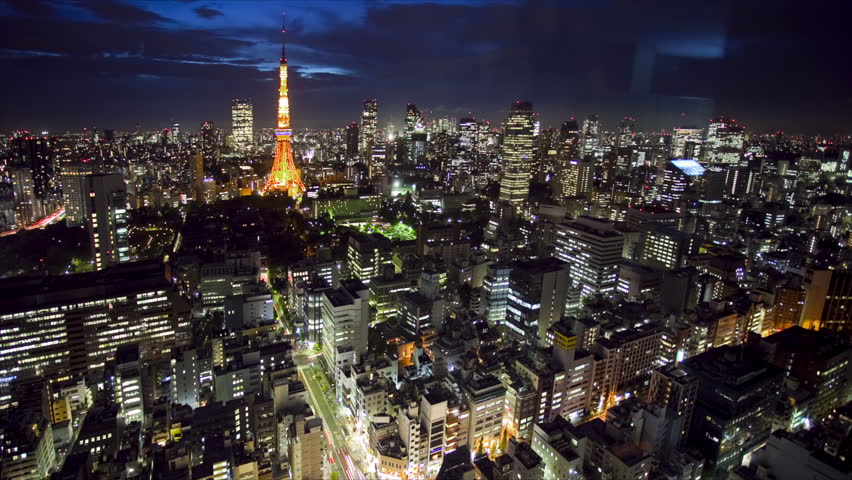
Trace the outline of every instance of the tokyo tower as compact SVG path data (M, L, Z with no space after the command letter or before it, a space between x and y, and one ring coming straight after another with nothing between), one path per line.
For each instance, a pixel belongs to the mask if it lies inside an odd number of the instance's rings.
M306 189L302 181L299 170L295 167L291 140L290 115L287 78L288 74L288 69L285 51L284 36L285 30L282 25L282 50L279 69L280 86L277 113L277 126L275 130L276 148L273 166L263 190L264 195L270 192L286 192L291 198L299 198Z

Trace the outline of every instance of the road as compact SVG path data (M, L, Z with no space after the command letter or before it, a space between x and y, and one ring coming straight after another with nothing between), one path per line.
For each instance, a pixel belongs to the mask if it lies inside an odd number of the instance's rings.
M353 461L346 446L347 433L339 424L333 408L329 403L327 398L322 391L321 384L314 376L325 379L320 367L312 367L305 353L297 353L294 358L302 380L305 384L311 399L311 404L317 414L322 417L326 436L329 441L335 470L339 472L340 479L355 480L366 480L364 476ZM318 357L314 362L319 362Z
M6 236L15 234L23 230L33 230L46 227L46 226L64 218L65 212L65 207L62 207L33 224L22 228L23 229L0 232L0 236Z

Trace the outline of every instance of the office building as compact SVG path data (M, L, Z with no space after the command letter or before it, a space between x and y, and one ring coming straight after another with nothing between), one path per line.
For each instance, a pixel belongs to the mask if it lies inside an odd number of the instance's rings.
M503 135L503 157L501 168L499 200L511 204L519 214L525 210L531 177L534 139L534 130L533 107L531 103L516 101L512 105L510 114L505 123Z
M506 308L508 300L509 288L509 279L512 267L506 264L497 263L489 265L487 271L483 284L483 297L485 301L482 304L483 312L485 317L492 325L502 323L506 317Z
M84 198L86 202L85 212L88 216L86 224L89 232L95 268L99 270L111 265L130 261L129 243L128 236L126 186L122 174L96 174L86 176L84 182Z
M741 465L743 456L758 447L768 439L772 429L773 412L783 377L783 370L766 363L759 354L742 347L726 346L712 349L684 361L680 368L688 375L697 376L699 385L687 445L698 449L712 467L713 474L721 474Z
M348 241L347 259L350 276L366 284L370 283L371 279L380 275L383 271L383 266L392 264L391 242L385 237L379 234L366 234L354 232L350 234Z
M583 297L598 294L610 295L614 292L617 284L618 265L621 260L624 241L623 236L615 229L615 222L580 215L576 220L556 225L555 257L569 264L573 287L579 289Z
M586 196L592 191L594 176L594 164L590 161L584 161L573 159L562 162L560 165L559 178L559 184L560 188L556 197L561 203L567 202L569 198Z
M205 176L211 176L218 170L219 160L219 148L216 136L215 128L213 123L209 121L204 121L201 126L201 151L203 159L203 168Z
M70 227L86 225L88 220L88 201L84 194L86 186L85 177L94 173L92 165L84 163L79 164L66 165L62 167L61 181L63 197L65 208L65 215L66 225Z
M145 407L143 399L143 384L139 348L138 344L129 344L118 347L115 357L115 395L116 403L119 407L119 416L126 426L134 422L143 423L145 416Z
M357 362L366 351L367 345L367 333L370 321L369 290L363 283L357 280L346 280L340 282L340 288L323 291L322 321L323 323L322 346L323 359L328 369L333 372L348 371L348 367Z
M323 472L325 444L323 421L322 417L298 415L292 425L292 429L288 451L288 456L293 480L307 480L324 478Z
M740 163L743 154L745 137L745 127L738 124L735 120L724 117L719 117L710 120L708 127L703 159L709 165L723 164L730 165L736 165Z
M376 142L378 113L377 104L377 99L368 99L363 101L363 107L361 115L361 126L358 133L358 152L363 159L371 159L373 152L373 147L382 142Z
M54 148L57 139L44 136L38 136L25 132L16 132L9 144L9 151L6 161L7 168L25 168L30 170L32 179L32 190L36 199L45 205L54 204L59 198L60 186L59 167Z
M829 329L841 332L848 333L852 327L852 273L847 269L829 270L808 269L806 273L804 285L805 291L805 299L799 325L809 329Z
M695 160L683 159L669 161L664 168L663 175L663 179L657 199L662 206L669 209L680 211L682 210L681 199L685 196L687 189L696 180L704 174L705 170L703 166Z
M357 122L351 122L346 128L345 140L346 150L345 149L347 162L353 162L358 159L359 149L358 151L360 136L359 137L360 127Z
M505 396L506 390L498 379L492 375L482 376L475 376L463 384L463 394L467 404L467 409L470 413L467 440L467 445L471 451L495 451L499 445L503 416Z
M251 99L234 99L232 103L232 139L235 147L241 150L245 150L251 147L253 143L253 107Z
M533 345L539 344L544 345L547 331L552 324L560 320L563 314L569 285L569 265L562 261L554 258L515 262L509 277L509 284L505 323L507 333L521 342Z
M598 115L593 114L590 115L584 120L582 128L582 139L581 158L584 158L588 156L596 156L600 147L600 125Z
M11 178L15 215L16 227L21 228L33 224L46 215L45 204L36 196L32 169L25 167L14 167L9 170L9 177Z
M694 127L684 126L674 129L672 137L671 154L672 158L682 158L689 159L700 158L700 155L703 142L703 129Z
M0 285L0 327L5 333L0 338L0 393L15 379L27 378L39 374L51 379L103 369L106 361L114 357L117 347L128 344L139 344L141 358L145 361L158 358L169 359L172 348L189 341L189 315L188 306L167 278L162 266L155 262L138 262L108 268L97 272L63 276L4 280ZM2 396L0 405L5 404L9 397Z

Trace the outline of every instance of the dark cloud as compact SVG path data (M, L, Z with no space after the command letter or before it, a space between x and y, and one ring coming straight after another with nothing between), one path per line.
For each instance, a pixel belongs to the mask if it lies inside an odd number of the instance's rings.
M5 3L12 9L17 12L29 15L51 15L56 9L50 4L40 0L5 0Z
M168 20L160 15L140 7L122 2L118 0L83 0L79 3L88 9L95 15L101 19L120 23L143 24L148 24L156 22L163 22Z
M836 4L830 16L808 4L791 4L781 7L729 0L661 1L652 4L623 0L595 2L526 2L519 4L405 4L369 3L362 23L338 12L315 11L288 19L288 49L291 65L291 93L295 127L334 127L357 119L361 98L379 98L380 126L392 119L398 127L406 102L413 102L437 115L470 112L499 123L514 99L532 100L544 126L560 124L567 116L599 113L609 127L627 113L638 117L641 128L670 127L682 121L701 124L713 113L728 113L758 129L832 133L852 129L847 112L852 103L844 24L852 5ZM0 128L35 128L92 122L124 129L139 120L149 123L179 121L192 125L206 119L226 123L230 98L253 96L258 125L272 124L275 106L275 72L257 68L277 61L278 29L270 26L268 32L237 25L225 30L207 30L205 20L192 19L193 28L174 28L168 19L135 4L88 0L84 3L105 23L51 16L35 23L0 17L0 48L12 53L0 57L4 71L13 71L16 96L7 104ZM61 77L63 89L49 84ZM207 9L201 1L194 13Z
M204 19L211 19L224 14L220 11L206 6L199 6L194 9L194 12L200 17Z

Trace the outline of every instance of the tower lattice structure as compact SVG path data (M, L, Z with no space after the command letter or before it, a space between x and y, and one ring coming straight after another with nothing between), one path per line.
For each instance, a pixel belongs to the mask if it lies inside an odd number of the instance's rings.
M286 192L291 198L297 198L306 190L299 171L295 165L291 139L292 131L290 127L290 114L288 90L288 70L284 40L285 29L282 25L282 50L279 69L280 86L277 113L277 125L275 130L276 146L274 161L272 169L263 189L264 194L271 192Z

